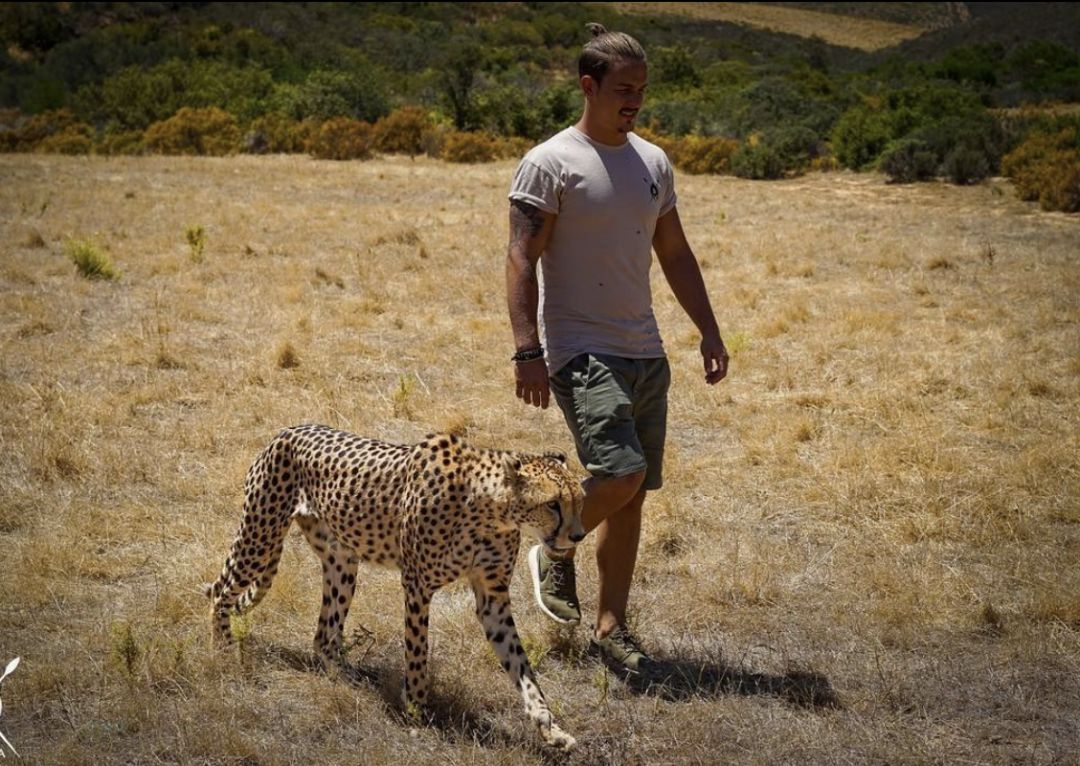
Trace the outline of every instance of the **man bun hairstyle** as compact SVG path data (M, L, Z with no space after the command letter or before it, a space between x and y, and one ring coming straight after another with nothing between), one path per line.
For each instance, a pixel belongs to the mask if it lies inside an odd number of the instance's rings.
M613 63L620 60L646 62L646 54L639 42L631 36L621 32L609 32L602 24L592 22L585 26L594 37L584 46L578 62L579 77L589 75L599 83Z

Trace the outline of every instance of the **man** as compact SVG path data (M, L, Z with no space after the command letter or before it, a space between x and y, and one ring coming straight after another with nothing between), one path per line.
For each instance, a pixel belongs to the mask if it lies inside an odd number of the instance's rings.
M510 238L506 270L508 305L515 342L516 395L528 404L546 409L552 390L573 434L579 457L592 476L584 482L586 497L583 522L586 532L597 529L598 607L591 649L613 665L630 672L648 672L650 660L626 627L626 609L640 535L642 507L648 491L661 487L669 370L651 304L649 273L653 249L676 298L700 332L706 383L715 384L726 376L728 359L696 260L685 237L676 208L672 166L662 150L632 133L647 83L646 54L634 38L590 24L594 37L583 49L578 66L585 111L578 122L529 152L518 166L510 193ZM528 557L538 604L546 615L564 624L580 621L573 556L535 546ZM542 285L535 271L541 263Z

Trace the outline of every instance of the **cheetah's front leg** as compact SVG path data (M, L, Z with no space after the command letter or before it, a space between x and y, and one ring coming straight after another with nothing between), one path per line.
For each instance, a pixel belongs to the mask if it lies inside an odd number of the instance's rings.
M521 644L512 615L507 583L482 582L474 580L473 587L476 600L476 611L489 641L505 671L521 693L528 717L536 727L546 744L564 750L572 749L577 741L553 722L552 715L544 697L536 681L532 670Z
M353 669L348 663L342 651L342 636L344 625L353 597L359 560L353 551L341 544L324 520L314 515L296 514L294 518L311 546L319 556L322 564L323 578L322 606L313 644L316 656L329 673L336 669L350 678L355 678Z

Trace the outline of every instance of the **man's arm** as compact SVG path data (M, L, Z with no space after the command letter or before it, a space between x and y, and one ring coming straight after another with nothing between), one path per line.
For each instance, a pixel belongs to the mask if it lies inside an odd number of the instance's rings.
M516 349L521 351L539 348L540 344L537 322L538 296L537 263L549 240L556 216L520 200L510 200L510 229L506 268L507 301ZM515 363L516 395L528 404L547 409L550 395L546 363L541 356L533 361Z
M726 377L728 365L728 355L720 335L698 263L686 239L676 207L658 219L653 239L653 245L664 274L681 306L699 330L702 336L700 348L704 364L706 383L713 384Z

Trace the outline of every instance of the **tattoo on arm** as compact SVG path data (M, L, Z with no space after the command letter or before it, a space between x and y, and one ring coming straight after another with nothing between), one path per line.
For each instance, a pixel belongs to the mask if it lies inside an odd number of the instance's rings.
M536 206L520 200L511 200L511 209L510 214L512 234L512 240L521 241L537 236L544 227L544 218L542 213Z

